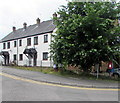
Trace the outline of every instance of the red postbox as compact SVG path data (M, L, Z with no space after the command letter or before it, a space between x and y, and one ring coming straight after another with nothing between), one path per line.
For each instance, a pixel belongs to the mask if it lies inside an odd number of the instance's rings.
M108 64L108 69L112 69L113 68L113 64L111 60Z

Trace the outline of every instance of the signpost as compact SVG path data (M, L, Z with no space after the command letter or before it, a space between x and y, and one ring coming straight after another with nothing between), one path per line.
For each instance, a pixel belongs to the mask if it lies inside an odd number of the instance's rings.
M96 63L95 68L97 72L97 80L99 76L99 64L97 64Z

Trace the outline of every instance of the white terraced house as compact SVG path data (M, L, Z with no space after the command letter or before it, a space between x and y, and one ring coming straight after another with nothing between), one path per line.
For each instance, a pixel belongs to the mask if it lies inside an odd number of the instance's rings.
M51 67L53 64L52 59L51 61L49 57L50 55L50 46L52 37L51 34L54 34L56 30L55 26L53 22L53 20L51 20L40 22L40 21L39 17L36 21L36 24L28 26L27 25L26 23L23 24L23 28L16 30L16 27L13 27L13 31L1 40L0 43L2 47L0 54L2 56L3 60L3 65L8 65L12 63L15 63L20 66L38 66ZM54 13L53 16L55 16Z

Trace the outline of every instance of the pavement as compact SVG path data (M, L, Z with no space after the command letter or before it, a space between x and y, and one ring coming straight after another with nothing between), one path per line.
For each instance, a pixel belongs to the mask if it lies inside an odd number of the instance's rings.
M24 78L33 80L43 82L55 84L65 85L72 86L82 87L91 88L114 88L112 89L117 88L115 89L120 88L120 83L118 82L107 81L99 80L91 80L79 78L68 77L58 76L59 75L45 74L40 72L32 71L18 69L7 67L0 66L0 71L4 72L2 73L6 73L12 75L13 75Z

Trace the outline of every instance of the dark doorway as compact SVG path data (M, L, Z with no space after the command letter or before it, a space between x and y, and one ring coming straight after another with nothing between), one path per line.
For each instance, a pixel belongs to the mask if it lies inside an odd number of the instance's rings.
M34 54L33 61L33 66L37 66L37 54L38 53Z
M5 65L9 65L9 55L5 55Z
M4 61L3 65L6 65L4 66L9 65L9 53L6 51L2 51L1 53L0 51L0 55L3 57Z
M36 49L32 48L28 49L25 49L23 53L28 57L29 61L31 61L32 58L33 60L33 66L37 66L37 53ZM29 62L29 66L30 64L31 62Z

